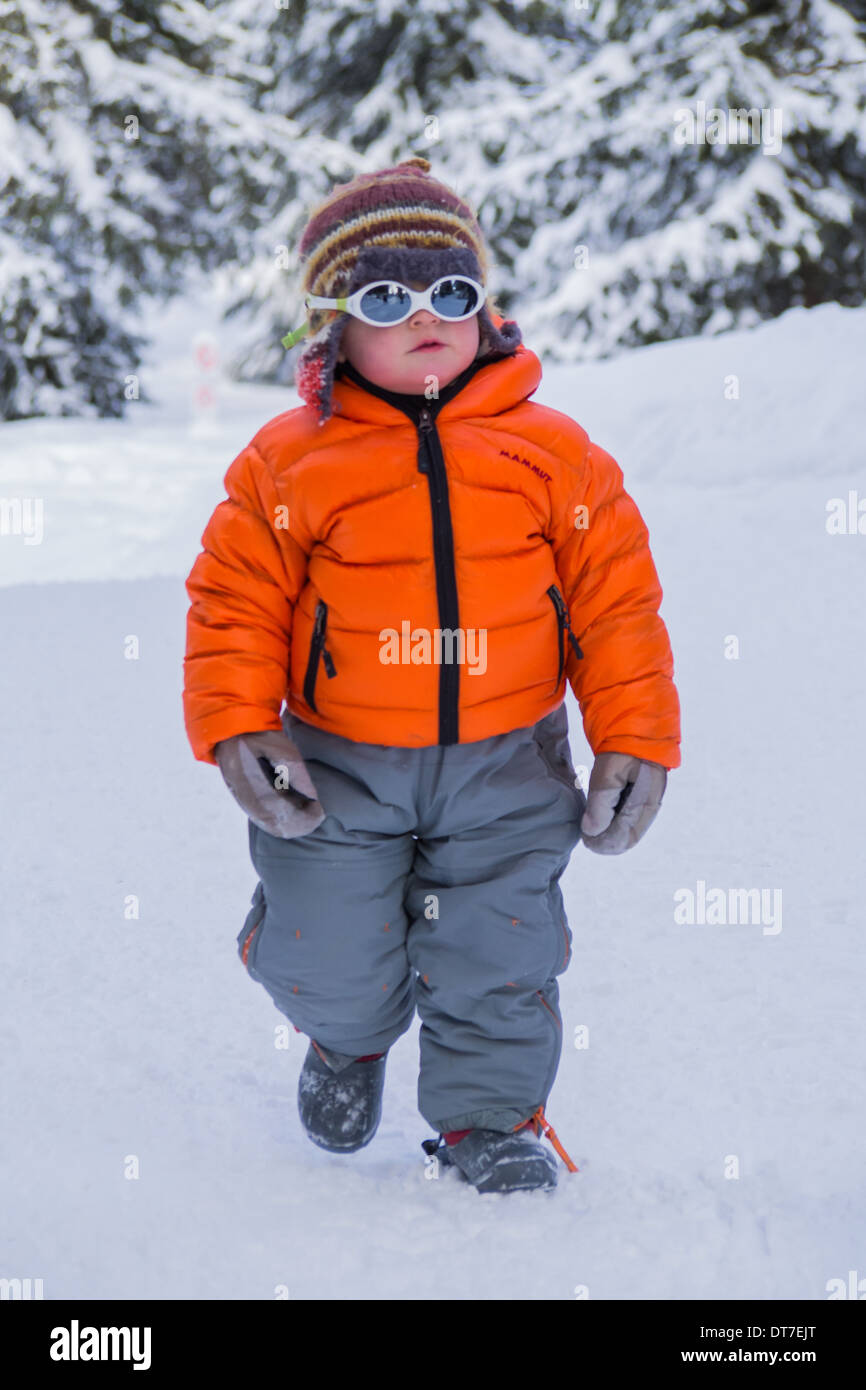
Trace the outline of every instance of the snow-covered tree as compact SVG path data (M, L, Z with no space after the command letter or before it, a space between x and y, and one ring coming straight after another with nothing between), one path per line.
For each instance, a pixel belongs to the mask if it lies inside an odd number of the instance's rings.
M607 355L625 346L750 325L795 304L860 303L866 292L866 27L862 4L812 0L663 0L603 0L598 4L483 3L479 0L429 0L423 4L326 2L291 6L294 25L268 27L275 98L303 125L308 121L359 152L358 168L384 167L420 150L432 160L432 171L473 201L494 254L498 302L520 322L526 342L559 361ZM256 341L269 346L249 359L279 380L279 327L263 295L247 306ZM241 337L236 367L242 376L250 369ZM304 219L302 208L290 231L299 236Z
M4 231L0 236L0 409L7 415L123 410L123 382L136 365L136 298L179 292L187 265L204 265L232 326L232 374L248 380L291 381L300 346L287 355L279 339L303 320L295 248L312 206L337 182L424 152L434 172L474 204L492 250L492 290L535 350L562 361L607 355L622 347L752 324L795 304L860 303L866 294L866 3L856 0L577 0L272 0L141 0L118 7L114 0L0 0L0 171Z
M343 152L314 133L306 135L284 115L258 112L254 95L270 76L247 65L243 36L222 25L219 9L187 0L0 0L0 413L9 420L34 415L122 415L144 341L137 331L137 305L142 294L163 300L178 292L191 265L206 269L250 259L253 235L277 207L304 195L311 170L344 169Z
M521 194L540 224L528 233L520 227L499 241L520 323L535 346L563 360L608 354L621 347L753 324L796 304L811 305L828 300L857 305L866 295L866 47L863 15L826 0L737 3L638 4L636 0L604 0L592 16L593 57L568 71L558 65L545 94L534 100L532 118L502 131L502 164L519 164ZM481 188L487 229L509 226L509 200L502 183L488 173Z

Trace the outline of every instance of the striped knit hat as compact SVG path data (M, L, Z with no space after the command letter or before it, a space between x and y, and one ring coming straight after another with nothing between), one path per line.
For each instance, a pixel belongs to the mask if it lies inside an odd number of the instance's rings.
M393 167L360 175L345 184L338 184L312 214L298 245L303 268L302 292L333 298L349 295L362 286L382 278L431 284L443 275L463 273L485 285L489 267L482 231L471 207L452 190L429 174L430 162L422 156L416 156ZM309 309L308 314L311 335L295 369L295 385L302 399L316 410L321 425L331 417L334 371L348 314L337 310ZM478 314L480 340L478 356L514 354L521 340L520 327L511 319L496 329L490 311L502 317L489 297Z

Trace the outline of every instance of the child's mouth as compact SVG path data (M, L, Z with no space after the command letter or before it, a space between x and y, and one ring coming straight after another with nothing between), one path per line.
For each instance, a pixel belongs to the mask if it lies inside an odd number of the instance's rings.
M411 351L416 352L436 351L444 348L445 344L437 342L431 342L427 343L423 343Z

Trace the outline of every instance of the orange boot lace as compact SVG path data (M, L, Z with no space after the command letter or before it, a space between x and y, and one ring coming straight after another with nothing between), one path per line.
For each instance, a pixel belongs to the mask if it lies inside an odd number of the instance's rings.
M537 1138L542 1133L549 1139L555 1150L563 1160L569 1172L579 1172L578 1168L567 1153L557 1137L555 1132L544 1115L544 1105L538 1107L529 1120L515 1126L515 1130L522 1128L526 1123L532 1123Z

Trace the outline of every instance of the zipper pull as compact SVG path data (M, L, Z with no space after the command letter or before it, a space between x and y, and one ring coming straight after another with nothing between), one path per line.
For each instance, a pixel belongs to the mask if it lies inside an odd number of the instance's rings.
M560 619L567 618L567 612L563 597L556 585L551 585L548 591L553 601L560 616Z
M563 597L555 585L548 589L560 616L561 623L567 632L571 646L577 658L583 658L584 655L572 630L568 610Z
M317 604L314 624L313 643L318 642L323 639L325 626L326 608L324 602L320 600ZM321 655L329 678L336 675L336 669L331 655L322 641Z
M418 459L418 471L429 476L430 466L428 455L428 436L433 428L433 421L432 414L429 408L425 407L420 410L417 424L420 440Z

